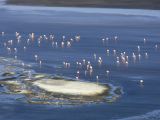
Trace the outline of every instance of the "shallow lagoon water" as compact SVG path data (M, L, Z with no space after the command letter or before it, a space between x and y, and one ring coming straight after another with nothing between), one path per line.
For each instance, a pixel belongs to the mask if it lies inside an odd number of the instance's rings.
M63 48L53 49L52 47L48 47L48 43L44 43L40 49L36 44L28 48L25 55L22 46L15 46L19 49L17 55L19 60L35 65L34 70L37 72L61 75L67 77L75 78L76 74L76 70L75 65L68 70L63 69L62 62L65 60L75 64L75 62L84 58L94 63L93 53L95 53L103 58L103 66L99 67L96 63L94 67L96 70L94 73L93 77L85 77L82 73L81 78L87 81L96 81L95 75L99 74L100 82L107 82L117 86L122 86L124 94L116 102L110 103L74 106L75 107L44 105L36 105L24 103L16 100L16 98L20 96L4 95L0 95L0 119L10 120L33 119L40 119L38 120L51 119L61 120L65 119L72 120L72 119L77 120L85 119L89 120L93 119L106 120L124 119L131 120L145 120L143 119L152 120L159 120L160 98L159 96L160 92L159 84L160 84L159 78L160 52L159 46L156 50L154 45L159 44L160 34L160 17L156 15L158 11L152 11L151 14L147 11L140 10L143 14L145 11L145 15L136 15L131 13L126 15L125 11L118 11L115 13L105 13L103 8L101 13L93 13L77 11L76 8L64 12L64 10L57 10L50 8L46 11L41 8L36 9L31 11L29 8L13 6L2 6L0 12L0 31L4 31L7 35L8 38L0 37L1 40L0 55L7 58L14 57L13 54L8 55L3 46L3 41L13 39L16 31L20 32L23 37L26 38L28 33L35 32L36 35L54 33L58 40L62 35L66 35L66 37L70 38L76 35L81 35L81 39L79 43L75 43L70 49ZM112 55L108 56L106 54L107 47L111 50L116 49L120 52L124 51L131 56L133 51L137 50L137 45L141 45L142 59L134 64L132 60L130 60L128 67L123 66L117 67L117 66ZM35 53L36 54L40 55L43 62L41 70L34 59ZM103 45L101 39L108 36L111 39L108 45ZM144 51L148 52L149 58L145 60L144 55ZM117 44L113 42L114 36L118 36L118 42ZM110 70L109 79L105 74L105 70ZM142 86L138 83L142 78L144 81L144 85ZM144 46L143 39L145 38L148 40Z

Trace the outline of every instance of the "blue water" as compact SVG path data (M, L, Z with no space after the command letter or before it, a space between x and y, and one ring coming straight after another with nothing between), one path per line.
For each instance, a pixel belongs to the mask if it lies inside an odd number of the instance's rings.
M82 9L70 8L50 8L46 10L43 7L31 9L28 7L6 6L0 6L0 31L5 31L5 36L0 36L0 54L1 56L14 58L14 54L7 54L7 52L3 45L4 42L8 40L15 39L15 31L20 32L22 36L22 42L18 45L13 45L18 49L17 58L27 63L36 64L33 68L36 72L55 74L67 77L75 78L77 69L76 62L85 59L93 64L94 72L92 76L85 76L82 71L79 78L88 81L96 81L96 75L99 75L100 82L105 83L110 83L114 85L123 88L123 93L119 99L112 103L107 103L87 105L72 106L68 107L64 106L46 105L34 105L14 100L20 95L0 95L0 119L9 120L26 120L30 119L45 120L104 120L114 120L118 119L135 120L159 120L160 98L160 93L159 80L160 76L159 72L160 58L159 54L160 54L159 42L160 38L160 20L159 11L132 10L129 14L126 10L113 9L114 12L107 12L109 9L93 9L85 8L86 12ZM44 41L40 48L38 46L36 41L27 47L26 53L23 50L23 46L26 45L26 41L28 34L33 32L38 36L42 34L54 34L58 42L61 41L64 34L68 38L74 38L75 35L80 35L82 39L78 42L74 42L71 48L53 48L50 42ZM129 62L128 67L123 65L117 66L112 50L117 49L119 55L122 52L126 52L129 57ZM132 52L137 53L137 46L141 45L141 60L137 60L134 64L132 57ZM96 53L97 57L102 57L103 61L102 65L98 66L97 62L94 59L93 53ZM39 55L42 61L41 69L34 58L35 53ZM71 68L67 69L63 68L63 61L71 62ZM102 39L107 37L109 38L109 43L102 44ZM148 59L145 59L144 54L146 51L149 55ZM139 82L140 79L144 80L144 84L142 87ZM110 54L108 57L105 49L110 49ZM105 70L110 70L109 76L106 76ZM117 42L113 41L115 36L119 36ZM145 37L147 40L145 44L142 42ZM154 48L157 43L158 48Z

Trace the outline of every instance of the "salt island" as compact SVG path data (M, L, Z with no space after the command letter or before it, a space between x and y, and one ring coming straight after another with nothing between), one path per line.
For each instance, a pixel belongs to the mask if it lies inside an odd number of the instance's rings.
M38 80L34 82L33 81L33 85L37 86L41 89L46 90L44 91L55 93L67 95L72 95L89 96L93 96L100 95L106 93L109 88L107 86L98 84L93 82L76 81L67 80L61 79L55 80L57 79L41 79L43 80Z

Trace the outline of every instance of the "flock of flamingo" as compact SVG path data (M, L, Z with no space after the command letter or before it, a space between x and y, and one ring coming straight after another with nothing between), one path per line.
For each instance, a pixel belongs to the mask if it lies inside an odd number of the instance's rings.
M26 45L22 46L24 52L28 50L30 45L31 45L33 41L36 41L36 44L40 49L42 44L43 44L42 41L49 41L48 44L54 48L56 49L57 48L67 49L71 48L74 44L76 41L77 43L81 41L81 36L79 35L77 35L72 38L68 39L65 35L61 36L61 40L57 40L55 39L55 35L52 34L48 35L42 35L38 36L34 33L30 33L25 41L26 43ZM141 57L143 57L148 60L149 56L148 52L144 52L142 53L140 44L139 46L135 46L135 51L137 52L132 52L132 54L128 54L125 52L120 52L119 50L115 49L111 50L107 48L104 52L107 56L114 56L115 60L115 64L118 66L122 65L126 67L128 67L130 63L131 59L134 63L138 60L141 60ZM75 73L76 73L75 77L77 80L80 79L81 72L82 72L81 68L83 68L83 74L86 76L88 73L91 77L95 69L94 66L91 61L90 61L86 59L83 59L79 61L75 61L76 67L77 68ZM8 54L10 54L14 55L14 59L18 59L17 53L19 52L18 47L13 47L15 43L16 44L20 44L22 41L24 45L24 42L22 36L19 32L15 32L15 39L13 40L4 40L3 46L4 46ZM117 42L119 41L119 37L117 36L115 36L115 37L111 39L107 37L105 37L100 40L99 40L102 44L102 48L103 46L103 45L108 43L111 40ZM97 55L96 53L93 53L93 58L96 62L98 66L99 65L102 66L104 61L102 57ZM43 66L43 62L40 58L42 57L37 54L36 53L33 57L34 60L35 58L36 64L37 62L42 69ZM69 70L72 65L72 63L64 61L62 61L63 67L67 70ZM1 35L2 38L6 36L7 34L4 32L2 32ZM110 73L110 70L106 70L105 72L108 77ZM99 75L95 75L95 79L99 82ZM146 44L147 40L146 38L143 38L143 43ZM142 85L144 82L144 80L139 80L139 81ZM155 44L155 49L158 49L158 44ZM24 66L24 63L22 63L22 66Z

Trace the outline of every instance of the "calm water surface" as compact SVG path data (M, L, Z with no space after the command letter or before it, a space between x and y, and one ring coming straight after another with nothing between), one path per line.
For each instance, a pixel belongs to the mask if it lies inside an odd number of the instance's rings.
M30 119L47 120L105 120L114 120L118 119L135 120L159 120L160 106L160 86L160 48L159 44L160 40L160 15L156 14L160 11L142 11L144 10L125 12L128 10L108 9L84 9L86 10L75 8L46 8L41 7L37 8L10 6L1 6L0 8L0 30L5 32L6 36L0 36L0 56L14 58L13 54L9 55L3 45L4 42L11 39L15 39L15 31L20 32L24 42L14 46L18 48L18 54L17 52L18 59L28 63L35 64L34 70L37 72L55 74L67 77L75 78L76 74L76 62L85 59L93 63L94 73L92 77L86 76L82 73L79 78L88 81L96 81L96 75L99 75L100 82L106 82L122 88L124 93L122 95L118 100L112 103L95 104L91 105L70 106L36 105L24 103L14 100L20 95L10 95L0 94L0 119L7 120L26 120ZM36 43L36 42L29 46L28 47L26 52L24 54L23 47L30 32L34 32L37 36L43 34L49 35L50 34L54 34L57 40L61 40L64 34L67 38L74 38L75 35L81 35L81 41L74 43L71 48L53 48L48 42L44 42L39 48ZM123 65L117 66L113 52L112 52L115 48L119 54L124 51L129 57L129 62L128 67ZM137 45L141 46L141 60L137 60L134 64L132 57L132 52L137 53ZM34 59L34 54L38 54L41 58L43 63L41 69L38 66ZM94 52L98 56L102 57L103 61L102 67L98 65L93 56ZM63 68L63 61L67 61L71 63L71 68L67 70ZM108 44L102 42L102 39L107 37L110 39ZM144 80L144 84L142 87L139 82L140 79ZM107 57L106 49L110 49L110 55ZM113 41L115 36L119 36L117 42ZM109 77L106 77L106 70L110 71ZM148 59L145 59L145 52L148 52ZM146 37L147 41L144 45L143 39ZM155 45L159 45L156 49ZM4 88L0 87L1 91Z

